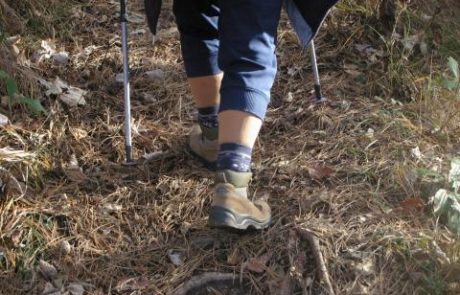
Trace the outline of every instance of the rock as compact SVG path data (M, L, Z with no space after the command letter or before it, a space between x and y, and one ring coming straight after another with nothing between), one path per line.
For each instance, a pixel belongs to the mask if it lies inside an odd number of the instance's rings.
M57 275L57 269L51 264L43 260L40 260L39 263L38 269L45 279L49 280L53 280Z
M8 117L2 114L0 114L0 126L3 126L8 125L9 121Z

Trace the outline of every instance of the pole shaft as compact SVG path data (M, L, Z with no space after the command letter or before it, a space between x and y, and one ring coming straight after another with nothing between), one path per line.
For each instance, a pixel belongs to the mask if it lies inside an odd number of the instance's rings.
M314 83L315 95L318 102L322 102L324 98L323 99L321 88L320 79L317 61L316 50L315 45L313 39L310 44L310 49L312 66L314 77Z
M132 146L131 123L131 112L130 93L129 70L129 61L128 38L127 20L126 9L126 0L121 0L121 14L120 22L121 20L122 38L123 69L124 96L124 109L125 113L124 128L125 142L126 158L126 162L132 162Z

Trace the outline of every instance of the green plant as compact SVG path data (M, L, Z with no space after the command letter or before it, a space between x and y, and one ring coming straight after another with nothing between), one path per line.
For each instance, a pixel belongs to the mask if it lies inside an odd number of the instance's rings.
M433 198L433 206L434 214L439 217L443 219L446 223L448 228L453 232L460 235L460 158L453 158L451 162L451 168L449 172L448 180L453 190L439 189Z
M444 77L442 79L442 85L448 90L456 92L456 95L457 99L460 99L460 76L459 65L457 61L453 57L449 57L448 60L448 67L452 76L452 78Z
M18 87L16 82L9 74L2 70L0 70L0 80L4 81L6 86L6 90L9 100L10 106L17 104L21 104L25 106L33 113L37 115L42 114L46 114L47 112L38 99L33 99L25 96L19 93Z

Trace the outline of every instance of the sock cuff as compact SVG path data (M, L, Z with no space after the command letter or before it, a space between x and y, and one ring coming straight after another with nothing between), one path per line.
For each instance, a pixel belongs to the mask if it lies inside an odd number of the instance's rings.
M197 108L198 110L199 115L201 116L214 115L218 115L219 105L215 105L215 106L206 107L202 108Z
M224 152L230 152L247 155L251 156L252 152L252 148L251 148L247 146L235 143L224 143L219 145L219 153Z

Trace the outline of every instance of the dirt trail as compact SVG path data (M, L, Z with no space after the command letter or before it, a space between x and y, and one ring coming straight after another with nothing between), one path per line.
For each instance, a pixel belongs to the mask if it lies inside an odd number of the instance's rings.
M270 229L259 233L239 234L207 229L206 221L213 176L185 151L186 134L195 121L195 113L183 71L177 32L168 4L162 16L159 35L154 45L146 26L140 3L130 5L130 55L132 75L135 154L141 164L132 168L120 166L124 156L122 131L123 117L122 85L114 80L122 70L116 1L96 1L89 4L71 3L73 28L67 34L61 32L51 42L69 53L70 63L61 66L48 59L31 69L49 82L57 77L88 92L85 106L70 107L52 96L42 101L50 115L37 118L17 111L10 119L14 124L0 130L0 147L32 152L27 156L0 155L3 179L14 177L18 181L1 200L0 238L0 294L67 294L80 294L81 287L89 294L170 294L193 276L210 272L229 273L244 281L243 287L227 288L226 294L328 294L318 272L317 253L296 230L307 229L317 237L335 294L458 294L459 241L432 217L429 199L442 185L417 173L423 168L439 165L441 174L448 170L449 158L459 152L460 118L448 114L460 106L444 96L423 93L427 76L432 73L428 61L434 59L436 70L444 66L439 56L424 56L418 52L396 61L401 68L389 63L389 54L375 32L379 21L371 14L376 5L344 3L335 10L318 37L317 43L321 75L328 104L311 105L312 77L307 53L300 49L294 34L283 17L279 33L279 71L268 116L255 149L253 196L269 196L275 222ZM38 47L39 40L21 45L29 54ZM222 286L200 290L197 294L218 294ZM431 132L449 118L439 133ZM153 78L145 73L156 69Z

